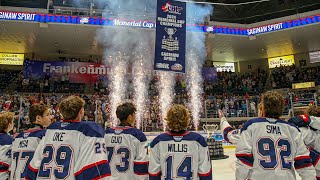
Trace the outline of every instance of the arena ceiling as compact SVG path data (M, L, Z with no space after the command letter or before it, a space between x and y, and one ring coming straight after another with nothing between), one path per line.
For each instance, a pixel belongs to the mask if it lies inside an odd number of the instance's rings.
M218 4L213 5L214 9L214 13L212 14L211 19L213 21L228 22L245 24L249 24L277 18L310 11L320 9L320 0L249 0L251 1L245 0L196 0L194 1L216 3ZM243 4L239 5L239 3L258 2L256 1L261 1L261 2L249 4ZM222 5L227 4L229 5Z
M57 57L89 57L89 55L100 57L103 55L103 46L96 42L96 31L101 27L82 25L72 25L50 24L46 27L40 27L38 23L26 23L10 21L0 21L0 52L15 53L26 53L28 54L35 53L37 57L52 59L57 59ZM207 43L212 51L212 60L217 61L225 61L234 62L252 60L311 51L320 50L320 43L319 39L320 35L320 24L306 26L301 28L297 28L259 35L257 36L255 40L251 40L247 37L241 36L219 35L209 35Z

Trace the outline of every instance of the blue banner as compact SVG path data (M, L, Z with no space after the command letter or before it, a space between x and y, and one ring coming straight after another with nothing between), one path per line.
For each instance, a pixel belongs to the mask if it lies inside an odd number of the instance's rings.
M156 28L156 23L151 20L141 20L119 19L104 18L100 17L88 16L76 16L68 15L48 14L21 12L0 11L0 21L3 20L32 22L51 23L74 24L84 24L102 26L121 26L137 28ZM299 18L272 24L249 28L242 28L223 26L210 26L190 24L186 24L187 31L199 30L207 33L232 35L249 36L267 33L293 28L304 26L312 24L320 23L320 14L316 14L311 16ZM193 27L197 26L197 28Z
M185 62L186 40L186 3L177 1L169 0L157 0L157 9L156 32L155 53L154 70L170 71L180 73L185 73Z

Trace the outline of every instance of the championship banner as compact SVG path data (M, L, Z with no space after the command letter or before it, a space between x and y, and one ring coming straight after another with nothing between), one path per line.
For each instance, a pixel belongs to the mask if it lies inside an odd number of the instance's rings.
M155 55L154 68L155 70L170 71L180 73L185 73L185 63L186 41L186 3L177 1L169 0L157 0L157 9L156 32Z
M3 65L23 65L24 59L24 54L12 54L4 53L0 53L0 64Z
M274 68L282 66L290 66L295 64L294 59L294 55L290 55L286 56L282 56L280 57L270 58L268 59L269 69Z
M31 61L27 60L24 64L23 73L25 77L36 79L45 77L45 75L50 75L51 78L58 77L56 78L60 79L62 75L69 76L69 82L74 83L95 84L98 79L103 79L109 74L111 70L106 66L102 64L96 63L77 62L73 62L39 61Z

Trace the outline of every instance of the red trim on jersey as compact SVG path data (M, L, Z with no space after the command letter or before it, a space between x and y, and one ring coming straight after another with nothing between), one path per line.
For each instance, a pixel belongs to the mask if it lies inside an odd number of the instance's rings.
M81 173L87 169L94 167L101 164L108 163L108 161L107 160L103 160L86 166L84 167L74 174L76 176L77 176Z
M134 174L139 175L148 175L150 173L142 173L134 172Z
M104 175L91 179L94 180L98 180L108 176L111 176L111 174L104 174Z
M319 162L320 158L320 156L318 156L318 157L313 164L314 164L314 166Z
M176 134L169 132L165 132L168 134L172 136L184 136L190 133L190 131L188 131L182 134Z
M64 120L61 122L81 122L81 120Z
M117 130L124 130L134 128L132 127L127 126L123 127L119 126L118 127L114 127L110 129Z
M161 175L161 171L155 174L149 173L150 176L157 176Z
M224 128L223 133L227 128L231 128L228 132L228 133L232 131L233 130L231 126L226 126L228 127Z
M10 165L6 163L2 162L0 162L0 165L5 165L3 166L9 167Z
M242 163L248 166L253 167L253 164L251 164L240 159L239 159Z
M149 164L149 162L147 161L143 162L134 162L134 164Z
M294 157L294 161L297 161L303 159L310 159L310 156L300 156L295 158Z
M311 163L304 165L303 166L295 167L295 169L300 169L312 166L314 165Z
M9 172L9 170L0 170L0 172Z
M35 128L37 129L29 129L22 132L24 133L33 132L41 130L44 130L40 128Z
M198 173L199 176L209 176L212 172L212 168L209 169L211 170L207 173L203 173L202 175L202 173Z
M33 168L30 164L28 164L28 168L32 171L36 173L38 172L38 169Z
M246 156L253 157L253 154L236 154L236 156L240 156L241 157Z

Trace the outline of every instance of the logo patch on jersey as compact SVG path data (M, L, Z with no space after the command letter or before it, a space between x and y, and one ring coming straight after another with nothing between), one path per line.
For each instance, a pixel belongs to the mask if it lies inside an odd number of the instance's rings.
M115 134L121 134L123 130L115 130Z
M62 124L61 122L61 127L65 127L71 123L63 122Z
M30 135L30 132L27 132L23 134L23 138L25 139L26 138Z
M173 136L173 137L176 142L180 142L182 140L183 136Z

